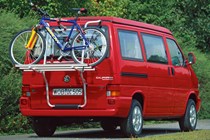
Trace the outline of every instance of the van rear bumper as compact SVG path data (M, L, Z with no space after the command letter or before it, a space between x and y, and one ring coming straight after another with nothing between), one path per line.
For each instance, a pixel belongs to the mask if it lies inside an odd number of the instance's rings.
M21 113L25 116L74 116L72 117L79 116L83 117L90 116L96 117L109 116L116 116L118 111L117 110L117 109L98 110L82 110L84 109L78 110L80 109L76 110L59 110L61 109L57 110L52 109L46 110L47 109L40 110L42 109L37 110L39 109L34 110L30 109L21 109Z
M108 105L107 103L107 108L101 109L93 109L95 108L89 109L84 108L78 109L64 109L46 108L41 108L33 109L35 108L30 108L30 99L27 97L21 97L20 100L20 110L23 116L49 116L54 117L52 116L59 117L101 117L127 117L129 111L132 98L128 97L114 97L115 103L114 105ZM23 103L22 103L25 99L27 103L23 105Z

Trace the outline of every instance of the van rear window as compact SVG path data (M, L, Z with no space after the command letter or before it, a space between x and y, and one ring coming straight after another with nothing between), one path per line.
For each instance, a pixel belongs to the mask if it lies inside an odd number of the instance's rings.
M138 33L133 31L119 30L118 31L119 38L120 44L121 54L123 58L124 59L139 60L143 60L142 53L140 46L139 40Z
M168 63L165 47L163 42L163 38L159 36L147 34L143 33L142 35L145 48L146 52L147 61L150 62L166 64Z
M48 33L44 32L41 33L44 35L46 42L47 47L46 50L46 55L48 56L52 55L55 56L59 56L62 54L66 55L64 54L69 55L69 52L61 52L61 51L57 46L53 39L52 38ZM66 39L69 34L71 27L72 26L68 26L66 31L62 30L64 29L60 29L57 27L50 27L55 31L54 33L57 37L61 43L63 43L65 39ZM108 28L107 26L103 26L102 25L101 30L104 31L105 34L108 38ZM75 36L77 32L76 29L74 29L71 36L70 40L71 42L74 36ZM96 26L95 26L93 27L98 27ZM88 27L90 27L89 25Z

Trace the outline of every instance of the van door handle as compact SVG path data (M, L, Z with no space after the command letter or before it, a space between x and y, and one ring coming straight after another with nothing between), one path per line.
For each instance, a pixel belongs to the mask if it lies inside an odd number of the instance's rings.
M168 69L168 75L171 75L171 71L169 66Z
M171 71L172 75L175 75L175 70L172 66L171 68Z

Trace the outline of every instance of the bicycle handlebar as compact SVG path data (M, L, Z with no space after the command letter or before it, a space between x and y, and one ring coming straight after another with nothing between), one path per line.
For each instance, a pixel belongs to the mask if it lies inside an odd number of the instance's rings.
M40 8L36 5L34 3L33 4L31 0L29 0L30 5L32 8L32 10L36 11L42 16L50 17L48 13ZM87 9L83 8L72 8L72 10L77 12L78 14L78 15L83 13L87 13Z
M72 10L78 12L78 14L85 13L87 13L87 9L83 8L72 8Z
M32 10L36 11L42 16L50 17L48 13L37 6L38 5L33 4L31 0L30 1L30 5L32 8Z

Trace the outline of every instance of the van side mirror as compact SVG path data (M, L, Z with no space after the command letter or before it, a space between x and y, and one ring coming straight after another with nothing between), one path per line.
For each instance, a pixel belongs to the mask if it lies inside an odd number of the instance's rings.
M188 63L191 65L195 63L196 62L196 58L194 54L191 52L189 53L188 54Z

